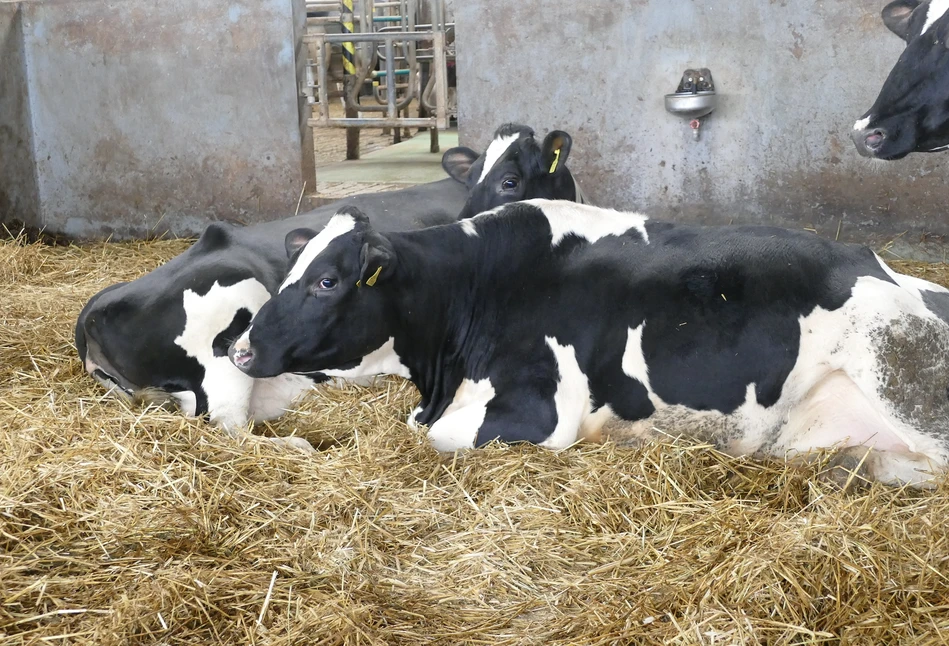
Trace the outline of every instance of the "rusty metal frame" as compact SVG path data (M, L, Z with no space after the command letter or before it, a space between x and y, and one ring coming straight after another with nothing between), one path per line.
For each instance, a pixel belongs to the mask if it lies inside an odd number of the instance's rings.
M319 117L307 119L308 127L342 127L346 128L383 127L427 127L446 129L450 126L447 110L447 56L445 31L421 31L375 33L329 34L322 33L305 35L303 39L305 43L317 44L316 78L319 112ZM387 105L383 106L354 106L360 110L367 111L378 110L387 113L384 118L335 118L329 116L328 65L326 43L375 43L373 50L381 43L385 48L386 94ZM425 40L433 41L433 55L432 70L435 81L435 116L425 118L397 117L398 111L402 106L397 100L395 88L395 67L394 46L397 41L413 44ZM414 75L417 71L417 63L409 74L410 84L407 105L416 94ZM444 24L442 15L441 20L432 22ZM419 90L419 101L424 92ZM345 97L348 102L353 97Z

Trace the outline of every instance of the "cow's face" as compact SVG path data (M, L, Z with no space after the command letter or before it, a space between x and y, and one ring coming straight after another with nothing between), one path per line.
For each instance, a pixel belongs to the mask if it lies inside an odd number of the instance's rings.
M907 46L888 76L873 106L854 124L852 138L860 155L883 160L896 160L914 152L934 152L949 147L949 10L949 3L944 0L896 0L883 8L883 19L888 28L906 41Z
M278 292L257 313L243 335L231 344L229 355L232 363L246 374L256 378L269 377L284 373L310 374L326 370L347 368L384 344L389 337L386 321L385 300L379 296L394 268L395 256L387 239L373 231L366 216L354 207L344 207L319 234L307 229L297 229L287 234L286 245L291 261L288 275Z
M243 424L246 420L252 381L230 363L227 354L229 344L245 330L255 312L271 296L266 288L242 268L214 266L213 276L206 266L197 265L171 285L157 285L152 281L115 285L99 293L86 304L78 319L75 332L77 350L87 372L110 391L131 399L163 404L170 403L188 415L210 414L212 421L228 427Z
M204 372L203 366L174 343L178 328L184 328L185 321L181 307L166 299L157 302L129 287L126 282L109 287L90 299L79 316L75 331L76 346L85 370L99 383L111 391L131 399L145 399L151 401L173 401L189 415L207 413L207 399L201 389ZM163 320L156 321L153 311L163 311Z
M510 202L536 198L576 200L576 185L566 165L572 142L571 136L562 131L554 131L548 134L541 145L536 144L533 130L525 126L507 124L498 128L485 154L480 157L472 150L462 147L450 149L443 157L442 165L448 174L468 186L468 199L458 219L467 218Z

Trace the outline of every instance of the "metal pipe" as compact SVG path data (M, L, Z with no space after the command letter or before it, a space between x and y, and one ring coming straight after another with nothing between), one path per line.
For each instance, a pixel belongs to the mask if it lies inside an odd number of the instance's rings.
M386 70L379 70L371 72L372 78L377 78L384 77L388 74ZM411 70L405 69L399 69L392 72L397 76L401 76L409 74Z
M367 42L391 40L403 40L416 42L426 40L433 40L433 32L428 32L408 31L409 32L373 33L330 34L324 33L308 34L303 37L303 42L308 43L315 43L320 41L324 41L332 43L351 42Z
M428 79L426 85L421 94L420 99L421 104L428 110L431 112L435 112L436 106L431 103L431 96L435 88L436 75L431 67Z
M434 62L436 77L436 117L437 127L448 129L447 102L447 70L445 46L445 32L434 32Z
M393 53L394 45L392 41L385 42L386 62L386 86L387 114L388 118L392 119L396 118L396 104L395 81Z
M312 127L370 128L375 127L438 127L435 118L399 118L395 119L385 118L334 118L320 119L312 118L307 120L307 126Z
M325 63L325 46L322 43L317 50L317 58L318 98L320 109L320 120L329 119L328 105L327 71L328 66ZM309 118L308 122L314 120Z

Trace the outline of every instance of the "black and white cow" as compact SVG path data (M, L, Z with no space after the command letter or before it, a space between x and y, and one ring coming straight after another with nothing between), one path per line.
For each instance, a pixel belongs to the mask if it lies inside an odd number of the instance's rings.
M87 372L107 388L130 397L172 402L187 415L209 414L212 422L228 429L237 429L252 419L259 421L279 416L314 379L290 375L254 380L232 366L225 353L229 343L244 330L255 312L275 292L288 271L283 242L288 232L301 227L322 228L343 204L372 212L383 231L400 231L456 221L470 193L462 182L448 178L433 183L385 193L358 195L293 218L246 227L217 223L210 225L196 243L184 253L135 281L108 287L93 297L79 315L75 332L76 347ZM550 174L551 166L545 162L528 165L522 181L540 188L546 196L570 200L575 194L569 171L560 163L554 173L571 179L563 184L540 182L530 170ZM464 181L470 168L492 167L493 162L471 157L468 149L450 149L444 156L452 159L453 176ZM528 127L505 126L498 130L502 139L515 130L524 140L533 138ZM496 206L507 201L501 192L482 202L487 206ZM542 154L526 145L524 155ZM569 137L561 133L560 137L569 146ZM487 179L477 186L488 186Z
M443 157L442 166L450 176L467 185L468 199L458 219L464 219L507 203L535 198L562 199L583 203L587 201L575 179L566 166L572 143L571 135L559 130L551 131L539 145L532 129L515 124L506 124L497 129L484 155L480 156L470 148L460 147L449 150Z
M854 466L873 448L862 467L880 481L920 483L949 463L949 290L891 271L871 250L826 240L804 232L757 226L702 227L649 221L646 217L560 201L534 200L502 207L461 222L414 232L382 234L356 209L343 210L319 234L301 229L287 237L293 266L278 293L257 312L248 330L230 346L231 361L256 379L318 371L350 377L388 372L410 378L421 391L421 403L409 421L427 424L429 441L442 452L478 446L494 439L563 448L579 440L612 436L628 442L648 436L656 429L712 442L730 454L802 455L818 447L851 446L837 456L843 466Z
M934 152L949 148L949 0L894 0L883 9L882 18L887 27L907 42L906 47L888 76L873 106L853 125L852 137L860 155L883 160L896 160L915 152Z

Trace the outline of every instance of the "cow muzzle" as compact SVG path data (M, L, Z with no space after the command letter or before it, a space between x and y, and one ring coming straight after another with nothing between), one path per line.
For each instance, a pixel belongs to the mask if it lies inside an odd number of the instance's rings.
M852 131L852 138L859 154L865 157L875 157L882 147L887 138L887 132L880 128L867 128Z
M252 350L248 348L242 349L235 349L233 345L229 351L229 357L232 363L239 369L246 372L252 367L254 360L254 354Z
M231 344L228 350L228 355L231 362L239 369L245 372L250 369L254 362L255 355L249 343L249 335L246 333Z

